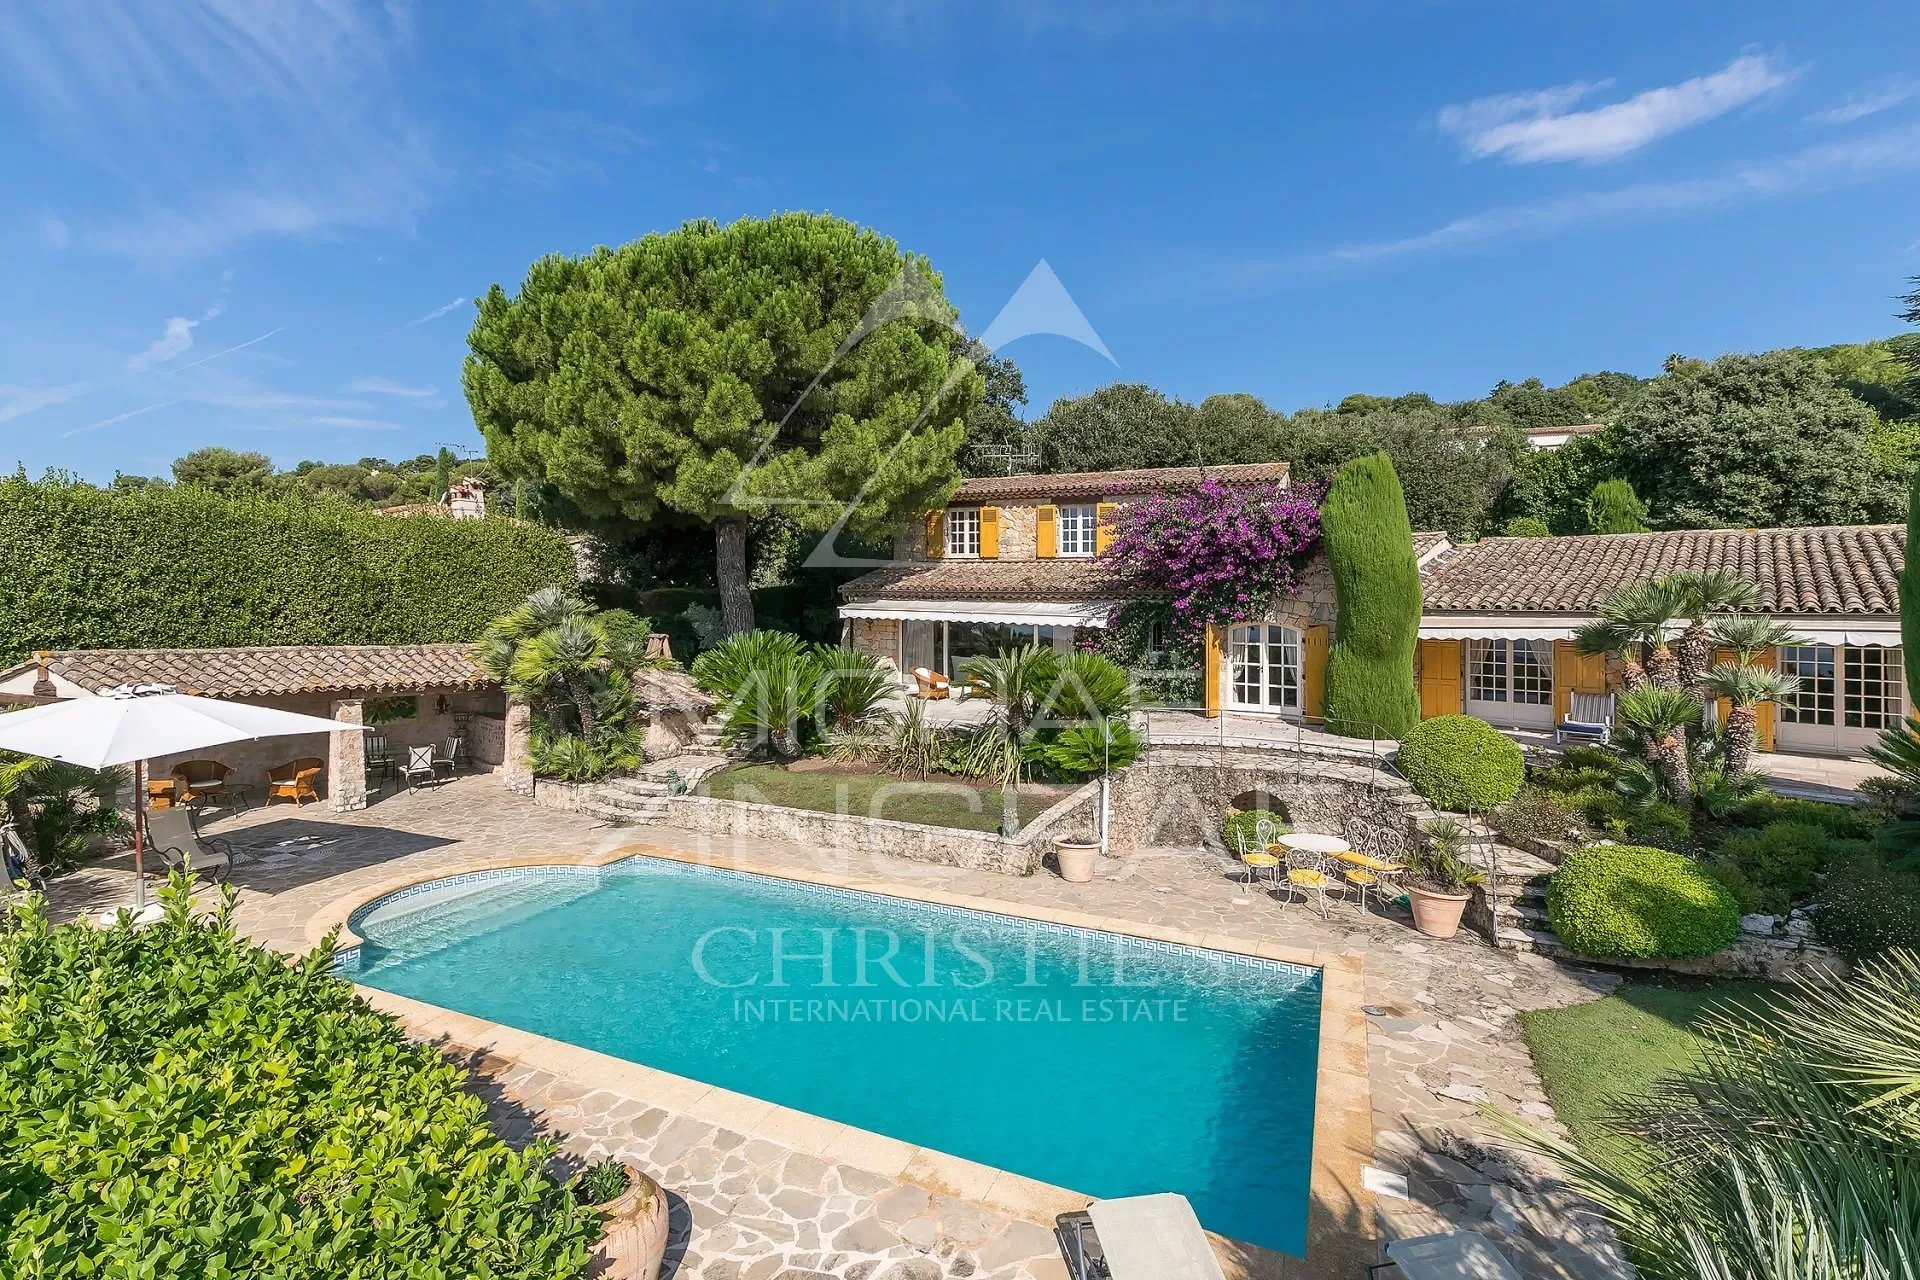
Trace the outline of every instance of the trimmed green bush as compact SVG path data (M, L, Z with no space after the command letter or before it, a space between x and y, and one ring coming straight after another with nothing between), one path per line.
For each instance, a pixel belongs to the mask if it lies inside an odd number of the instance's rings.
M1698 957L1715 953L1733 942L1739 933L1739 906L1727 889L1692 861L1674 852L1645 846L1596 845L1571 853L1549 880L1547 901L1550 923L1562 942L1577 954L1634 959Z
M1692 821L1690 811L1681 805L1666 801L1655 801L1637 808L1623 804L1619 815L1615 820L1623 825L1626 834L1632 842L1684 853L1692 848Z
M1413 665L1422 595L1402 485L1386 452L1351 460L1338 471L1321 506L1322 529L1339 608L1326 671L1325 722L1327 731L1366 738L1377 729L1385 737L1400 738L1420 720Z
M1709 859L1708 870L1729 887L1740 902L1743 911L1782 914L1808 899L1818 875L1834 864L1864 856L1873 848L1868 840L1836 836L1832 828L1815 822L1784 818L1771 822L1759 830L1740 830L1725 838Z
M0 481L0 562L6 565L9 589L0 593L0 661L13 662L38 649L429 643L473 640L488 621L543 586L576 590L573 555L564 538L552 530L496 519L465 521L428 517L395 517L329 500L228 499L196 488L112 492L56 480L33 482L17 477Z
M48 925L42 905L16 908L15 927L0 938L0 1223L0 1273L9 1276L244 1277L277 1280L354 1276L366 1280L436 1280L449 1276L570 1278L583 1270L599 1223L544 1172L551 1144L516 1151L489 1129L484 1101L464 1088L465 1074L356 999L350 985L329 975L330 943L296 963L238 939L231 928L232 891L215 919L192 919L184 875L163 890L166 917L149 928Z
M1820 942L1840 952L1849 962L1857 963L1896 948L1920 952L1920 874L1890 867L1877 853L1850 859L1837 865L1821 887L1819 907L1813 914L1815 936Z
M1488 810L1507 803L1516 796L1525 776L1524 758L1518 746L1482 719L1458 713L1418 722L1401 736L1395 763L1419 794L1438 807L1449 810Z
M1501 530L1502 536L1513 537L1551 537L1551 530L1545 521L1533 516L1520 516L1509 520Z
M1642 533L1649 530L1647 509L1626 480L1616 478L1602 481L1595 485L1587 500L1586 511L1588 531L1598 534Z

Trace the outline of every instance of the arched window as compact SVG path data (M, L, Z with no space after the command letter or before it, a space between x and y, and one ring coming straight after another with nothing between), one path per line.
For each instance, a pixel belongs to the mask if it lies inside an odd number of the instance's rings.
M1301 670L1302 636L1300 630L1273 623L1246 623L1233 625L1229 631L1230 704L1238 708L1269 711L1298 711L1301 704Z

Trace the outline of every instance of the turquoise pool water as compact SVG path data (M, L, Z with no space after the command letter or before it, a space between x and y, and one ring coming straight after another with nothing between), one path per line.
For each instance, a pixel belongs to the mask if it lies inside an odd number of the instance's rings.
M568 868L457 878L373 904L354 917L364 945L342 965L358 981L1103 1198L1164 1191L1186 1194L1209 1230L1296 1255L1303 1253L1314 1104L1320 988L1319 972L1126 938L642 858L597 871Z

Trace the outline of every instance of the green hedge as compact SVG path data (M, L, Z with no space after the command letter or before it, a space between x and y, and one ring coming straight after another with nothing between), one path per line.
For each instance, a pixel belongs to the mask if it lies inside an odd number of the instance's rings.
M1394 763L1421 795L1439 808L1458 811L1492 809L1513 800L1525 778L1524 758L1518 746L1485 721L1458 713L1419 722L1402 735Z
M217 919L190 919L183 880L166 889L167 916L151 928L47 925L42 908L19 909L18 926L0 940L0 1224L0 1273L9 1276L239 1277L440 1280L452 1276L569 1278L583 1271L599 1224L543 1171L550 1145L517 1152L488 1128L486 1104L464 1088L465 1074L356 999L349 984L327 975L330 947L295 964L233 936L230 898Z
M1547 893L1549 920L1561 941L1577 954L1625 958L1694 957L1712 954L1731 944L1739 934L1739 907L1731 893L1695 863L1679 854L1647 846L1597 845L1571 853L1551 877Z
M458 521L428 517L393 517L327 500L227 499L190 487L116 494L84 485L17 478L0 481L0 555L9 588L0 594L0 661L12 662L39 648L215 647L282 644L393 644L472 640L490 620L542 586L575 587L574 559L564 537L550 530L503 520Z
M812 643L839 644L841 633L838 586L853 575L844 573L807 573L800 582L752 589L757 629L788 632ZM676 660L688 662L701 651L697 636L683 614L692 603L719 609L718 589L676 587L637 589L617 584L598 584L590 588L596 602L603 607L627 609L648 619L654 631L667 634Z

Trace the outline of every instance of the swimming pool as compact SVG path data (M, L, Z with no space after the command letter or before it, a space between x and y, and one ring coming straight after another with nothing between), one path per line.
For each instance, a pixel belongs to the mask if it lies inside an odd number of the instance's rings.
M640 856L597 869L558 866L482 872L414 886L360 908L350 922L363 944L340 961L354 981L619 1057L1100 1198L1173 1190L1188 1196L1205 1227L1233 1238L1296 1255L1304 1253L1322 976L1311 968Z

